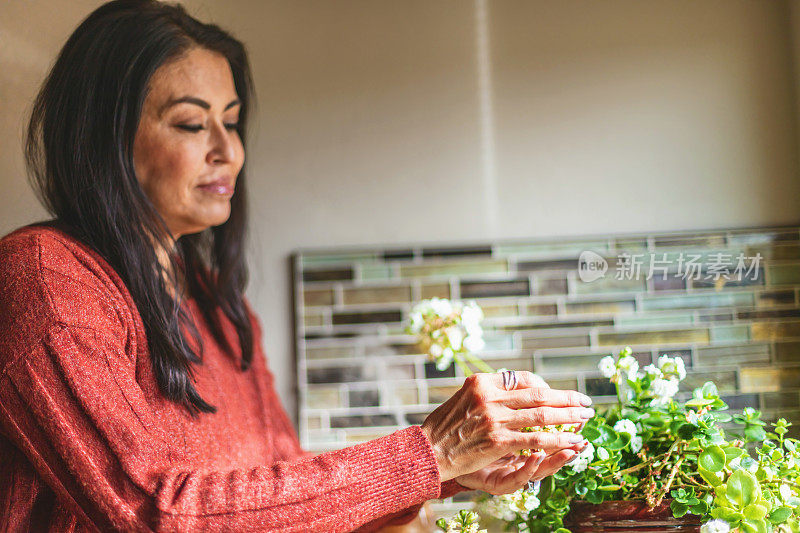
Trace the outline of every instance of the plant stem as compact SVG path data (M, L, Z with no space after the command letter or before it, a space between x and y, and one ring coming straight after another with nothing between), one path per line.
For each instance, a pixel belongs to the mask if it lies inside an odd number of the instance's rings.
M463 352L463 354L469 361L482 371L490 373L494 373L496 371L492 367L476 356L475 356L468 351Z
M667 482L661 492L655 504L656 507L661 503L664 497L669 491L672 483L684 459L681 456L676 462L672 469L668 478Z
M456 354L455 358L454 356L454 361L457 363L464 373L465 377L468 377L473 374L473 373L460 357Z

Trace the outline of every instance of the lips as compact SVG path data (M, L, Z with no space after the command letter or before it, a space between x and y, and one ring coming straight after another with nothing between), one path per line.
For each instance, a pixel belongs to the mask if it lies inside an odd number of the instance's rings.
M229 196L233 194L234 188L232 180L225 178L221 178L214 181L199 185L198 188L206 192L224 196Z

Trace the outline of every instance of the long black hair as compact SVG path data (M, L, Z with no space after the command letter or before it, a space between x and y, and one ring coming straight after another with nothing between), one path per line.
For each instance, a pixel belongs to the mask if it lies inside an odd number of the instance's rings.
M155 376L161 391L168 399L185 406L194 418L199 412L217 412L215 407L204 401L192 384L193 364L202 364L201 358L189 347L180 329L185 323L202 354L203 346L196 326L182 307L183 293L169 294L168 285L178 287L178 272L184 273L187 293L196 300L217 341L226 343L217 307L234 325L238 334L242 371L249 369L253 355L253 331L243 294L248 280L245 255L247 220L245 168L238 175L229 218L224 224L178 238L167 269L158 259L154 243L170 250L171 235L164 221L138 183L132 159L134 140L150 78L162 64L178 59L195 46L217 52L227 58L241 105L237 130L244 144L249 109L253 101L253 87L245 46L216 25L202 23L189 15L182 6L150 0L114 0L99 7L83 21L65 43L33 103L25 147L29 178L40 200L57 222L99 253L115 269L125 283L144 323Z

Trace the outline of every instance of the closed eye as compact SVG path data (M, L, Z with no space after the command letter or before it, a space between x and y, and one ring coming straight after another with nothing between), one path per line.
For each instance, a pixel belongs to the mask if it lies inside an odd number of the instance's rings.
M205 129L202 125L177 125L177 127L183 130L195 133ZM232 131L238 129L238 123L226 123L225 128Z

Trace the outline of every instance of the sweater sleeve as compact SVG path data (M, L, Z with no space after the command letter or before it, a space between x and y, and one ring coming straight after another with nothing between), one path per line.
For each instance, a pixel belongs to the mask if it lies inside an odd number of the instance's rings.
M264 372L266 393L267 397L265 403L269 409L268 415L276 432L273 438L276 456L285 459L314 456L309 452L303 450L297 437L297 433L274 388L274 376L266 365L266 359L263 353L262 344L262 330L258 316L252 311L252 307L247 302L255 335L255 357L257 362L255 368ZM361 532L369 532L376 531L385 526L403 524L413 520L418 514L423 502L420 502L397 512L379 517L357 529ZM470 490L453 479L440 483L439 498L447 498L464 491Z
M264 368L267 378L267 399L266 404L270 407L269 416L275 430L274 442L278 456L284 458L310 457L310 453L302 449L295 430L273 386L274 378L268 368ZM421 502L396 512L378 517L358 529L359 532L375 532L385 526L404 524L414 519L418 514L423 502ZM438 497L442 499L450 497L460 492L470 490L453 479L441 483ZM253 317L257 332L257 339L260 335L260 329L257 318ZM257 358L264 354L255 353Z
M431 445L417 425L376 440L332 452L239 469L213 470L184 461L169 444L169 427L150 411L133 377L132 363L115 339L98 331L54 324L40 340L6 366L0 385L0 428L19 447L54 491L82 520L98 529L181 531L233 529L239 531L350 531L365 523L440 496L439 474Z

